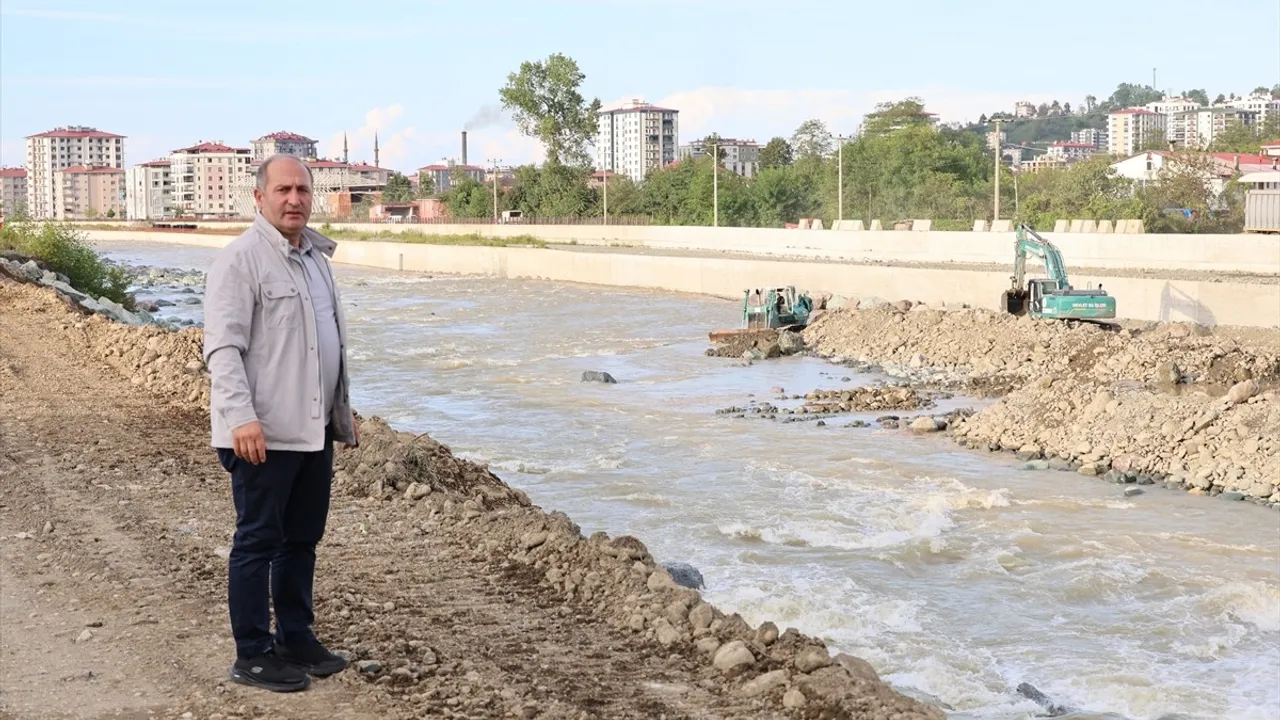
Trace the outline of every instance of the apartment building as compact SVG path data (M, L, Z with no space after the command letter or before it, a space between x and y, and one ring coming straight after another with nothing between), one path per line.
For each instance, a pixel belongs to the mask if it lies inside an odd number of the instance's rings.
M315 160L317 156L317 141L296 133L282 131L265 135L252 142L252 162L260 162L275 154L289 154L307 160Z
M1015 110L1014 114L1015 118L1030 118L1035 116L1037 109L1035 104L1029 101L1017 101L1015 104Z
M1063 142L1059 141L1050 145L1047 152L1047 157L1058 159L1071 163L1088 158L1097 152L1097 148L1091 143Z
M26 137L27 199L27 211L34 219L53 219L59 216L59 185L54 176L57 171L75 167L102 167L119 169L124 167L124 136L101 131L89 126L67 126Z
M27 203L27 178L28 174L26 168L0 168L0 216L12 215L14 213L25 210Z
M649 172L666 166L676 160L678 144L678 110L654 106L636 98L621 107L600 112L595 147L595 169L608 170L630 177L635 182L642 182Z
M251 148L235 148L216 142L205 142L173 151L170 158L173 187L172 205L179 216L209 219L237 216L233 201L233 186L237 179L250 174Z
M1109 133L1105 128L1101 129L1086 128L1082 130L1072 132L1070 138L1070 142L1074 143L1091 145L1097 150L1105 151L1107 148Z
M729 138L723 138L718 141L719 152L723 156L720 165L729 171L744 177L754 177L759 171L759 158L761 147L755 140L741 140ZM714 149L704 140L698 140L678 147L677 159L695 158L709 155Z
M1256 94L1249 97L1227 102L1226 106L1237 111L1253 114L1258 127L1264 126L1273 113L1280 113L1280 100L1274 99L1268 94Z
M1112 155L1127 157L1137 153L1154 135L1158 131L1165 132L1167 116L1142 108L1129 108L1115 112L1108 115L1108 139L1107 152Z
M1144 108L1152 112L1165 115L1171 115L1177 113L1193 111L1199 109L1203 106L1196 101L1187 98L1179 97L1167 97L1159 101L1154 101L1145 105Z
M53 174L55 188L56 204L53 219L60 221L123 217L125 206L125 171L115 167L81 165L56 170Z
M165 218L171 211L173 200L173 185L170 159L158 159L129 168L126 172L126 218L133 220L148 220Z
M472 165L460 164L447 160L441 162L422 167L417 170L417 174L420 178L425 176L431 179L436 194L444 193L452 188L456 173L484 184L488 178L488 174L485 168Z

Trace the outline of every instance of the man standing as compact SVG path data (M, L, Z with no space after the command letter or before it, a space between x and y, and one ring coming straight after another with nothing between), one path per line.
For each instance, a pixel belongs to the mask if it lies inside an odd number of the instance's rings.
M218 253L207 275L203 353L213 381L210 407L212 443L224 468L230 473L237 524L229 561L228 601L237 658L229 673L234 681L283 692L306 689L312 676L322 677L344 670L347 661L327 650L312 632L315 549L324 532L329 507L334 442L355 446L359 437L349 399L346 357L346 323L329 262L337 244L307 227L312 208L312 180L309 168L296 157L275 154L258 167L254 195L259 213L251 227ZM270 626L270 606L273 600L276 623L274 638Z

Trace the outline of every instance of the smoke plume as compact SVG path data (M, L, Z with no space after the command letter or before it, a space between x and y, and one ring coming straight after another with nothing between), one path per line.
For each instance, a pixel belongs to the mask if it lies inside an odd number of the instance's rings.
M464 130L475 130L485 128L501 122L503 118L500 106L496 105L484 105L465 123Z

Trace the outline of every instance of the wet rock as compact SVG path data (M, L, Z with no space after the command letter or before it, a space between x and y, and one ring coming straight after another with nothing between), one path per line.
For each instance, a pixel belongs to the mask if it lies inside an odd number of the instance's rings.
M871 664L864 659L844 653L839 653L833 658L834 662L844 668L852 677L860 679L873 683L880 683L880 678L877 672Z
M594 382L606 384L616 384L617 382L613 376L607 372L599 371L584 371L581 378L581 382Z
M1134 497L1143 494L1145 491L1138 487L1127 487L1123 492L1124 497Z
M703 576L695 567L686 563L669 563L661 565L667 571L676 584L688 588L695 589L701 589L705 587Z
M1235 501L1239 501L1244 499L1245 495L1243 492L1235 491L1225 491L1218 496L1220 500Z
M1016 689L1017 694L1028 699L1044 708L1049 717L1056 717L1068 714L1071 710L1055 703L1046 695L1032 685L1024 682L1019 684Z
M910 423L909 427L912 432L919 433L933 433L944 429L942 424L938 422L935 418L927 416L921 416L916 418Z
M768 621L764 621L756 631L754 641L761 646L768 647L774 644L777 640L779 636L779 630L775 623Z

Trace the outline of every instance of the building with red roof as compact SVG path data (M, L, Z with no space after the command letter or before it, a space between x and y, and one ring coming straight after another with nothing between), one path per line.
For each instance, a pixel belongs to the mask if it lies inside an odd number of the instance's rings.
M239 179L251 175L252 150L248 148L233 148L219 141L204 141L173 151L169 158L173 188L171 206L179 216L201 219L215 219L236 217L237 213L233 201L233 187Z
M125 136L103 131L90 126L64 126L25 137L27 178L26 187L27 199L26 210L35 219L55 219L66 212L67 204L60 194L60 188L53 175L59 170L76 167L107 167L120 169L124 168L124 150Z

